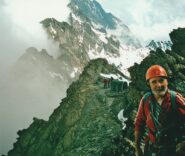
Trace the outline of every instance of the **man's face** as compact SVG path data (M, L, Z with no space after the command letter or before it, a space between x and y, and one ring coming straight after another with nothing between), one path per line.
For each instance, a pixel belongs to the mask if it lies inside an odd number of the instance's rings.
M155 78L151 78L149 81L149 84L152 91L154 95L159 96L164 96L168 88L168 82L166 78L160 77L153 77Z

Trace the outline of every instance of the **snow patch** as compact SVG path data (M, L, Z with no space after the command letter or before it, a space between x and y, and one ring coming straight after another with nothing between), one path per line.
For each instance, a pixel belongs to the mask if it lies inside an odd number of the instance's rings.
M117 116L120 121L122 122L122 127L123 125L122 129L123 131L126 127L126 123L124 122L128 120L129 119L123 116L124 112L124 109L122 109L118 114Z
M81 19L74 14L72 13L71 15L73 19L79 23L79 24L83 24L82 23Z
M49 72L49 75L53 78L58 78L62 80L63 80L63 76L59 73L51 72Z
M50 26L49 29L50 27L50 32L53 34L57 34L56 30L55 30L51 24L50 22Z
M128 86L131 81L125 78L119 74L114 74L110 73L108 74L100 73L100 77L101 75L102 77L110 79L111 77L115 80L117 80L127 82Z
M90 59L103 58L105 58L109 63L110 64L114 64L122 73L128 77L130 77L130 73L128 72L128 68L132 66L136 63L138 63L138 64L149 54L150 50L147 48L136 48L132 46L128 46L121 44L119 50L119 56L113 55L105 51L104 49L99 53L93 49L88 48L90 49L89 50L88 54Z
M91 28L94 33L98 36L99 36L100 40L107 44L108 42L106 36L106 34L97 30L92 27L93 28Z
M70 75L72 77L70 78L74 78L76 73L78 72L78 68L74 68L74 69Z
M94 22L92 22L93 27L96 29L100 29L104 28L102 25Z
M83 43L83 37L82 36L78 36L79 43Z

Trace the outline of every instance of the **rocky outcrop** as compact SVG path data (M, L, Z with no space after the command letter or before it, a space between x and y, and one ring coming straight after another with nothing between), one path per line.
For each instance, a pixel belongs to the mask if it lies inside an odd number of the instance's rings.
M26 51L17 61L12 69L12 74L11 72L12 79L18 83L18 82L22 83L22 85L35 83L36 84L43 84L43 86L44 86L48 85L48 89L49 87L50 86L54 89L60 89L68 87L71 82L75 76L73 77L72 77L70 72L64 63L56 59L52 56L49 55L45 49L43 49L40 51L33 47L29 47Z
M172 49L174 51L178 54L184 57L185 57L185 42L184 44L185 36L185 28L179 28L173 31L169 34L172 41L173 42Z
M106 34L95 29L90 23L86 21L82 23L79 21L75 19L74 14L72 16L72 13L70 17L72 22L73 23L69 24L65 22L58 22L57 20L53 19L46 19L41 22L46 30L47 30L48 35L53 38L56 42L59 42L60 50L61 54L58 59L62 62L64 62L70 66L79 68L82 72L84 66L88 63L90 59L89 56L89 52L91 51L95 51L96 53L100 53L104 51L108 54L112 55L113 54L117 56L119 55L119 48L120 44L118 40L114 40L112 36L106 38ZM102 37L99 36L101 35Z
M149 56L148 56L142 61L140 65L138 64L137 64L129 69L131 76L133 84L140 90L144 90L145 91L148 89L144 82L145 82L145 78L144 76L147 69L147 68L153 64L157 64L161 65L166 68L169 76L170 86L172 88L184 93L184 88L183 88L185 80L184 68L185 62L184 54L183 53L184 41L181 41L182 38L181 35L178 37L178 35L172 35L174 34L181 34L185 33L181 31L184 29L177 29L170 33L171 34L170 36L173 43L171 52L170 50L166 50L166 53L165 53L160 49L155 50L157 51L151 51ZM181 45L181 47L179 44L180 41ZM175 44L178 43L177 45ZM179 48L176 47L178 47L179 45ZM179 51L176 50L178 49Z
M121 43L128 46L129 45L137 48L141 47L141 45L131 32L127 26L123 24L120 20L111 14L105 12L99 3L94 0L93 1L89 0L85 1L79 0L71 0L68 6L71 11L68 20L64 22L60 22L53 18L49 18L42 21L41 22L49 37L59 43L60 47L60 51L61 55L59 59L63 62L66 62L69 66L73 66L77 67L82 70L85 65L86 65L90 59L89 53L93 51L97 55L104 52L108 55L115 57L120 55Z

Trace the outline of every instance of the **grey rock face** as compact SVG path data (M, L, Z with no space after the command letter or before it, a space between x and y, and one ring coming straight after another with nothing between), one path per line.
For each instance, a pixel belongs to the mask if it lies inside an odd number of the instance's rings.
M146 47L147 47L151 50L155 50L154 51L158 49L156 48L158 48L164 51L165 52L167 50L171 50L172 44L172 42L170 41L156 41L152 40Z

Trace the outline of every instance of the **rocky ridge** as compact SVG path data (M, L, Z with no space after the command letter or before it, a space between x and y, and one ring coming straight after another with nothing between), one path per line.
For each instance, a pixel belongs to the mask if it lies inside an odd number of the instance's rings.
M18 141L14 144L14 148L7 154L11 156L25 155L29 156L36 155L40 156L43 155L47 156L52 155L62 155L66 156L69 155L73 156L78 155L98 155L96 156L109 155L134 155L133 140L133 125L140 98L148 89L145 80L145 72L148 67L153 64L159 64L165 67L169 75L169 86L170 88L180 92L185 96L185 74L184 70L185 64L185 60L183 50L185 43L181 41L182 36L179 37L179 32L185 32L185 28L180 28L170 33L171 39L173 42L175 35L175 42L173 44L171 52L169 49L166 53L159 49L155 52L151 52L149 56L144 59L140 64L136 64L129 69L132 81L126 90L117 96L109 96L110 90L103 88L99 79L100 73L112 73L116 74L121 73L113 66L108 64L107 60L101 59L91 60L88 65L87 65L77 81L72 83L67 91L67 97L63 99L58 108L54 110L48 121L46 121L35 118L33 122L28 129L22 130L18 132L19 136ZM124 109L124 116L128 118L126 122L126 129L122 130L121 127L121 122L118 120L117 115L121 109ZM184 155L185 147L183 142L177 145L178 156ZM177 46L181 51L176 52ZM176 43L181 43L181 46L176 45Z
M20 136L17 143L14 144L14 150L10 151L7 155L22 155L23 153L28 156L35 155L54 155L97 155L107 153L106 149L109 149L109 145L115 146L114 143L117 139L117 135L121 133L121 126L117 118L117 114L112 110L114 98L106 96L106 91L101 84L102 82L98 80L101 73L110 73L119 74L120 72L114 68L114 66L108 64L107 60L101 59L93 60L85 67L83 72L80 76L78 81L72 83L67 91L67 97L63 99L58 108L54 110L48 121L46 121L35 118L33 122L28 129L22 130L18 132ZM44 138L45 142L42 142Z

